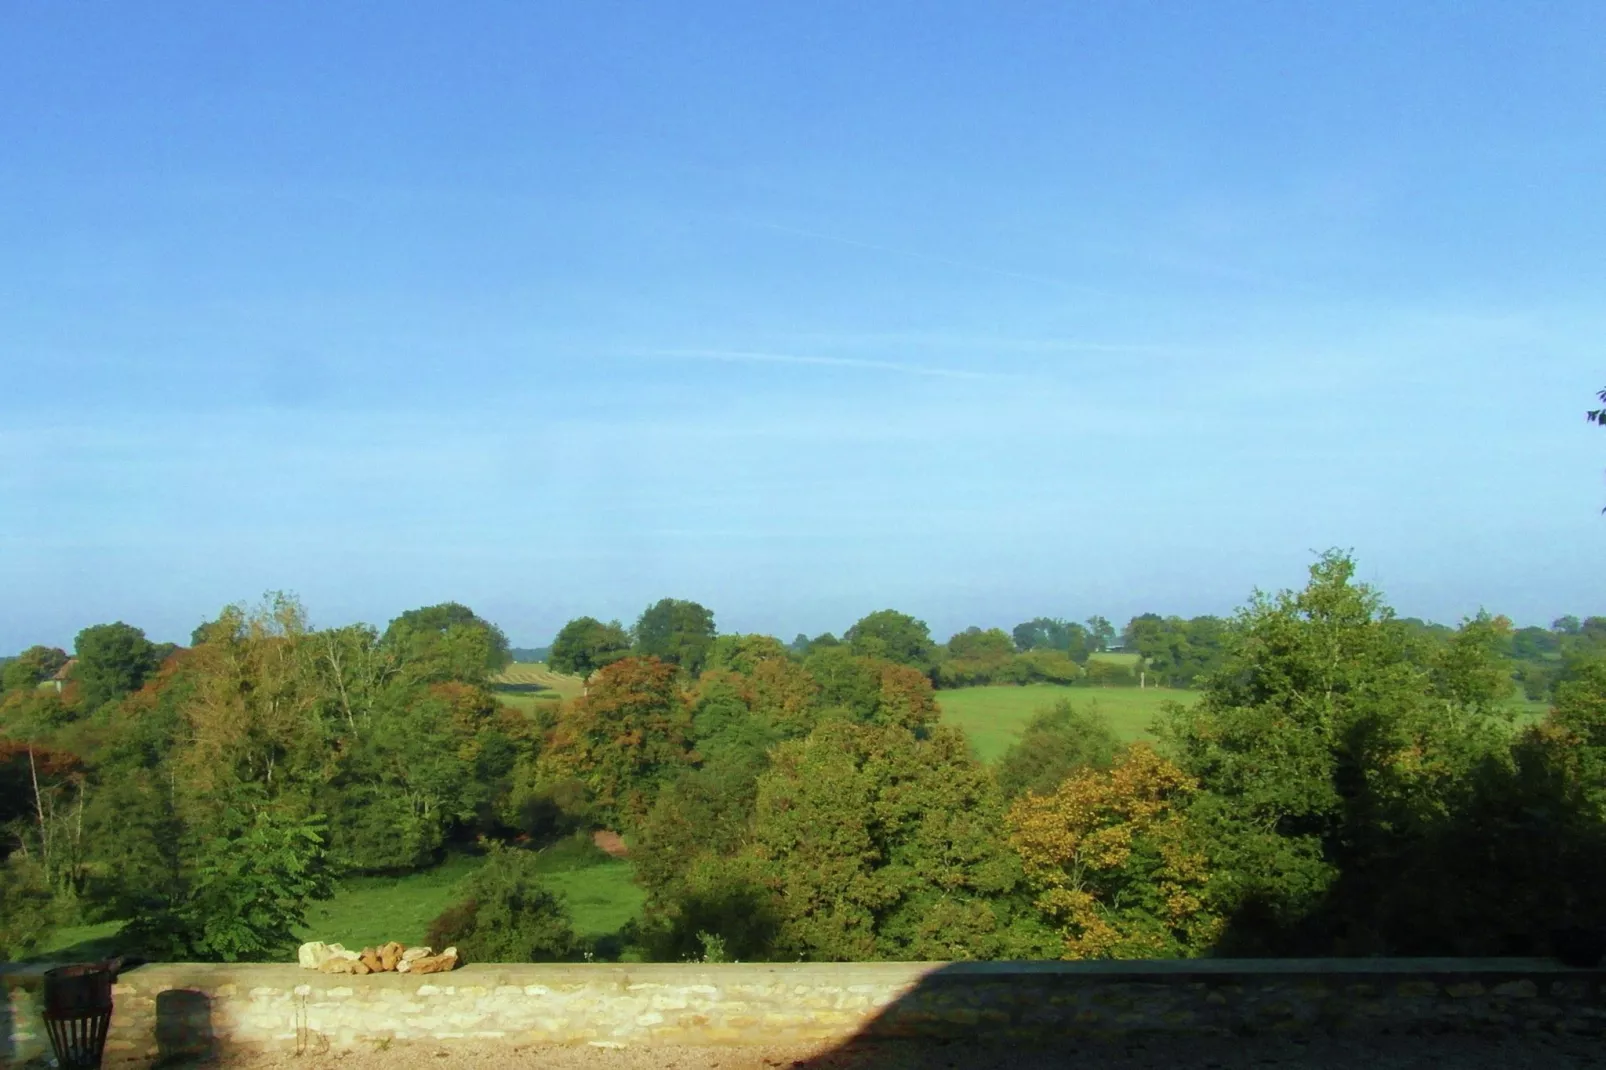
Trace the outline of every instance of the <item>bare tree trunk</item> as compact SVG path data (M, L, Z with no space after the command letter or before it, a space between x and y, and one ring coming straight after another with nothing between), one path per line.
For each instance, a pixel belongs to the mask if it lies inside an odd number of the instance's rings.
M48 833L42 803L42 796L40 791L33 749L30 744L28 751L30 774L33 791L40 839L41 860L48 876L50 870L50 854Z
M354 739L358 736L343 675L342 667L336 654L334 640L332 635L327 635L326 640L326 658L334 674L340 696L342 708L347 720Z

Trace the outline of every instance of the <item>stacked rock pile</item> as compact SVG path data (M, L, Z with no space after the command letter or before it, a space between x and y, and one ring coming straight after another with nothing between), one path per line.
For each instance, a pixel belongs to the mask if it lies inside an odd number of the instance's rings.
M428 947L409 947L397 942L391 942L377 948L368 947L359 952L347 950L339 943L308 942L298 949L298 963L303 968L317 970L322 973L363 975L386 972L426 974L451 971L458 963L457 948L449 948L437 955Z

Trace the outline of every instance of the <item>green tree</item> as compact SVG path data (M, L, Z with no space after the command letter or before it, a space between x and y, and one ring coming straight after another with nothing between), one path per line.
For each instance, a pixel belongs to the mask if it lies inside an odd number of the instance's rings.
M1177 687L1190 687L1223 665L1231 640L1231 627L1217 617L1203 616L1187 620L1177 617L1162 618L1154 614L1144 614L1130 621L1125 632L1125 649L1141 655L1148 672L1160 682Z
M1005 800L1012 800L1027 793L1046 794L1055 790L1067 777L1082 769L1108 769L1121 746L1107 720L1096 709L1083 710L1062 699L1051 707L1036 714L997 765L997 779Z
M137 690L158 667L156 649L141 630L120 622L89 627L79 633L75 641L76 662L73 674L82 708L90 712Z
M37 645L27 649L14 659L8 661L0 672L0 691L24 690L32 688L49 679L65 665L68 659L66 653L60 649Z
M588 616L572 620L565 624L553 641L547 662L552 671L571 674L586 678L599 669L630 654L631 641L628 633L618 621L604 623Z
M1089 638L1091 652L1100 652L1108 650L1116 638L1116 632L1111 623L1105 618L1099 615L1089 617L1086 623L1086 631Z
M1495 624L1485 617L1470 622L1455 642L1436 652L1413 641L1374 589L1353 582L1354 563L1347 555L1331 551L1312 566L1310 582L1302 591L1255 597L1237 619L1238 635L1221 670L1209 677L1200 702L1190 708L1172 705L1161 726L1162 738L1178 764L1202 789L1189 805L1190 818L1210 839L1213 907L1235 919L1226 939L1229 950L1271 950L1277 953L1331 953L1334 931L1348 932L1349 947L1360 950L1400 923L1385 919L1400 873L1421 843L1415 831L1449 807L1458 783L1483 758L1500 750L1506 737L1499 708L1500 671L1493 654Z
M901 664L924 669L934 662L936 648L926 623L898 611L887 609L870 613L852 626L845 634L845 638L855 654L886 659Z
M934 676L939 686L952 687L996 682L1003 678L1014 661L1015 644L1011 636L999 629L982 630L976 626L952 636L941 652Z
M659 659L695 675L702 670L717 633L713 613L696 602L666 598L647 608L635 624L635 654Z
M1040 650L1053 650L1063 652L1075 662L1081 664L1086 662L1090 652L1094 649L1094 639L1082 625L1057 618L1040 617L1017 625L1011 633L1017 648L1022 653Z
M631 853L636 879L649 893L643 912L643 936L649 956L658 960L679 961L697 955L701 948L700 934L713 934L725 941L729 953L740 959L763 959L771 952L775 923L769 897L745 863L731 865L748 838L759 775L767 761L761 753L757 763L727 750L695 770L686 770L662 790L636 830Z
M380 642L412 666L419 676L433 679L482 680L504 669L512 660L509 642L499 627L475 614L469 607L452 602L406 611L390 622Z
M1019 862L1004 843L1001 801L991 777L972 756L963 733L940 727L923 739L906 729L825 721L806 739L783 744L773 752L771 769L760 778L750 846L744 852L755 878L772 893L766 907L779 919L773 954L819 961L987 959L1042 956L1055 942L1028 907Z
M186 852L187 881L182 896L135 920L123 937L146 954L182 961L255 961L276 959L295 949L297 929L304 925L306 902L332 895L332 869L325 845L321 820L311 816L297 816L265 807L249 811L229 809L224 819L203 831L192 829Z
M539 856L532 852L492 844L486 862L464 883L464 899L448 909L431 924L426 940L438 951L453 946L467 962L500 963L566 961L577 957L582 946L563 900L542 884Z
M760 634L733 634L716 637L704 666L709 669L720 669L750 674L762 661L787 659L791 656L789 650L776 638Z
M53 893L44 870L33 860L18 852L0 860L0 962L17 961L37 950L47 941L61 920L60 904Z
M1015 652L1013 638L998 628L984 630L974 626L951 637L947 644L947 653L952 657L997 662L1006 661Z
M1006 682L1025 684L1041 682L1067 686L1077 683L1084 675L1083 670L1065 652L1049 649L1035 649L1017 655L1006 669L1001 679Z
M112 856L140 861L148 886L120 894L140 910L127 932L144 953L153 956L236 961L279 956L292 946L308 900L330 894L332 875L323 816L315 806L316 795L337 773L339 750L333 744L337 722L301 606L279 595L255 612L232 606L208 632L206 640L160 674L151 688L112 708L113 730L129 732L124 753L134 757L145 747L127 716L171 696L170 740L155 747L161 775L143 781L158 797L134 808L138 821L125 819L116 807L95 806L85 815L103 823L98 837L121 838ZM161 843L136 850L131 840L141 834L177 840L176 871L163 871L167 853Z

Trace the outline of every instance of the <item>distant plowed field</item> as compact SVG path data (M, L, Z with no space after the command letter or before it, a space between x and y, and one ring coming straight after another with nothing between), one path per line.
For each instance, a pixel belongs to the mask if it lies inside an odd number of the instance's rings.
M555 673L541 663L515 663L492 679L494 684L509 691L530 693L549 692L564 698L579 695L583 689L583 681L578 677Z

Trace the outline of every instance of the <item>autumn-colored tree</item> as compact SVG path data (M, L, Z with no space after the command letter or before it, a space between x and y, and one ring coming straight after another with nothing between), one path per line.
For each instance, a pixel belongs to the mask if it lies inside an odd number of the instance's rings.
M803 666L818 684L819 702L825 714L860 723L902 726L911 729L918 729L935 722L938 716L934 693L926 674L912 666L897 664L882 658L855 655L847 646L830 646L812 652Z
M828 719L806 739L783 744L772 753L772 768L760 779L749 848L743 854L773 897L768 905L778 919L774 955L826 961L877 959L986 959L1040 956L1053 941L1023 906L1020 864L1003 843L1002 808L990 775L974 759L961 732L939 727L923 738L903 726L864 725Z
M789 658L789 651L777 638L762 634L731 634L716 637L709 650L705 668L711 670L721 669L744 674L750 673L761 663L768 660Z
M921 730L935 723L940 715L929 679L919 670L910 666L882 663L876 667L879 680L876 711L872 719L873 724L901 727L913 731Z
M817 724L819 684L800 664L789 658L766 658L756 662L742 677L743 698L755 714L764 717L781 736L789 738L807 734Z
M0 737L0 862L14 848L49 891L70 899L80 888L84 873L84 843L81 820L85 771L83 761L71 751Z
M555 727L550 748L541 763L550 781L573 776L586 783L601 814L615 821L645 809L654 790L693 759L690 744L691 720L677 681L677 667L654 657L632 657L611 664L596 672L585 695L566 704Z
M1010 842L1019 855L1041 911L1059 929L1066 959L1187 957L1205 953L1220 933L1222 921L1207 905L1208 862L1190 832L1183 804L1198 785L1145 744L1136 744L1109 770L1084 769L1073 774L1051 794L1024 796L1009 813Z
M258 786L271 798L293 795L303 800L312 787L333 776L335 753L331 743L336 724L319 671L317 647L298 602L279 594L255 613L232 607L223 617L233 627L213 629L207 642L192 650L193 685L182 710L188 728L186 744L176 757L186 800L200 811L223 805L231 788L240 784Z

